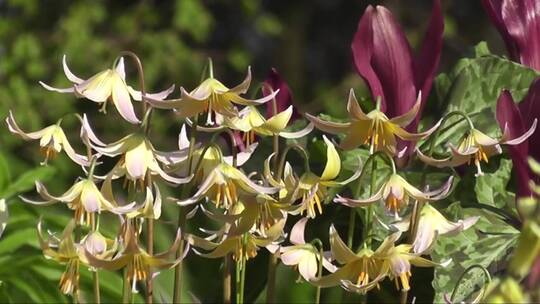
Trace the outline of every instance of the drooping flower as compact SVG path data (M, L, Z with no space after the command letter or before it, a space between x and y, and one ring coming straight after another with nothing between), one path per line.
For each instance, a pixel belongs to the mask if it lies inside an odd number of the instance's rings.
M193 117L203 113L207 113L206 125L214 125L215 116L221 115L229 117L234 117L238 115L238 111L235 106L235 104L247 106L261 105L273 99L278 92L274 93L259 99L251 100L239 96L246 93L249 87L251 80L251 71L249 68L247 75L244 81L236 87L230 89L213 77L208 78L192 91L188 92L181 88L181 98L177 99L160 101L152 98L145 98L151 105L157 108L168 109L175 109L177 114L183 118Z
M72 295L77 293L79 289L79 282L80 274L79 270L81 261L79 245L74 242L73 235L73 231L75 227L75 221L72 220L65 228L60 238L59 239L51 235L46 240L43 236L41 225L41 220L38 224L38 237L39 243L45 257L66 265L66 270L62 273L59 284L59 287L62 293Z
M21 196L20 198L25 202L38 205L48 205L58 203L65 203L70 209L74 211L74 218L77 223L91 225L94 221L96 213L100 214L103 210L117 214L125 214L133 211L136 203L131 203L123 206L119 206L114 202L106 199L98 189L91 177L76 182L73 186L60 196L55 196L51 195L44 185L40 182L36 182L36 191L45 201L37 201Z
M273 194L280 189L273 187L269 187L260 185L253 181L241 171L233 166L225 162L219 162L208 174L196 192L192 197L182 200L177 201L177 204L182 206L196 203L205 197L215 202L216 206L228 209L234 206L238 201L240 190L252 194Z
M540 38L537 36L540 31L540 2L533 0L482 0L483 6L491 20L504 39L507 49L511 59L540 71Z
M440 236L447 235L449 236L454 235L469 228L479 220L479 216L470 217L454 222L449 221L435 208L429 204L425 204L421 210L416 233L412 246L413 252L423 254L429 253L436 240ZM391 224L390 226L402 232L408 231L410 228L410 216L398 222Z
M123 223L122 232L120 237L121 241L121 248L113 258L104 258L91 252L88 248L85 248L84 255L90 265L99 269L116 270L126 267L128 280L132 285L134 290L137 281L143 281L152 278L153 271L156 269L168 269L173 267L184 258L189 250L189 245L184 247L186 248L176 261L169 258L174 256L177 252L181 242L182 235L180 230L177 231L176 238L174 242L168 250L162 253L153 255L148 254L138 243L136 231L129 219L127 221Z
M41 164L46 164L51 159L55 157L57 153L60 153L63 149L70 159L82 166L87 166L90 164L87 157L76 153L69 142L63 130L60 125L61 121L56 124L47 127L38 131L26 133L20 129L15 120L12 112L10 110L9 115L6 119L7 124L10 131L11 132L18 135L25 140L29 141L34 140L40 140L41 153L45 155L45 160Z
M310 171L305 172L298 178L289 166L285 173L283 180L278 181L273 179L269 167L271 155L265 163L265 169L266 175L272 185L282 188L283 192L280 197L288 197L288 201L292 203L299 201L299 203L291 205L289 213L294 215L306 213L309 218L316 218L317 212L321 215L323 211L322 205L327 195L329 188L337 187L345 185L358 178L361 173L361 165L358 169L351 177L343 181L335 181L341 171L341 160L339 155L332 142L326 136L322 136L327 148L326 152L327 160L324 170L320 176Z
M63 93L73 93L78 97L83 97L98 103L103 103L102 110L105 111L108 100L111 100L121 116L127 121L134 124L140 123L132 105L131 98L138 101L142 100L141 92L135 90L126 83L125 76L124 59L121 57L115 67L98 73L86 80L80 78L74 75L67 66L66 57L64 54L63 59L63 64L64 72L69 81L73 82L73 86L69 88L54 88L40 81L40 84L47 90ZM174 89L174 85L167 89L168 90L153 94L146 94L147 97L159 100L164 100Z
M340 237L332 224L329 235L332 257L343 266L332 273L323 277L312 279L310 282L315 285L323 288L341 285L346 289L355 288L356 292L364 293L376 287L387 275L382 266L381 261L375 258L374 253L371 249L364 247L359 252L355 253L349 249Z
M477 169L476 176L482 176L481 161L489 162L489 157L502 153L501 144L508 145L517 145L525 141L528 137L532 135L536 128L537 120L535 119L529 130L518 137L510 139L508 128L504 128L503 135L499 140L492 138L478 130L473 128L465 135L457 147L453 146L450 142L448 145L452 155L443 159L436 159L425 155L419 150L417 150L418 157L424 162L432 166L441 168L448 167L454 167L469 163L473 161Z
M168 182L174 184L183 184L191 181L191 176L181 178L172 176L168 174L160 167L159 163L169 164L172 159L178 160L187 158L187 150L182 151L164 152L155 149L147 136L139 133L133 133L113 143L103 146L101 141L97 142L93 141L92 147L101 154L113 157L120 155L123 156L109 174L109 178L116 178L124 176L129 180L135 182L139 180L143 186L147 180L147 173L153 176L156 175Z
M283 218L267 229L264 234L250 227L236 223L231 226L226 233L224 232L219 235L215 234L208 238L222 238L217 242L212 242L207 238L203 238L193 235L187 235L188 242L195 247L200 248L208 252L204 253L193 250L198 254L204 257L211 258L219 258L231 254L234 260L238 261L243 258L247 260L256 256L260 248L269 246L276 241L282 236L286 219Z
M223 116L222 121L218 121L219 127L213 127L199 128L205 131L212 132L218 131L227 128L234 130L243 132L243 138L242 138L246 145L249 145L255 142L255 136L272 136L277 135L284 138L291 139L295 139L300 138L310 133L313 128L313 124L308 124L304 129L293 132L289 132L285 130L293 114L293 108L291 104L287 109L273 116L271 116L267 119L259 112L255 106L248 106L239 112L237 116L231 117Z
M509 139L517 138L526 131L525 127L534 123L535 119L540 118L540 78L532 83L526 96L519 104L516 104L510 92L506 90L502 91L497 103L497 120L501 129L507 129ZM508 147L512 161L517 183L517 197L529 197L532 193L529 187L529 180L539 181L537 177L532 174L527 163L528 155L540 161L540 137L537 132L519 144Z
M414 57L404 32L389 10L381 6L368 6L358 24L358 28L351 45L354 62L357 71L366 82L371 92L373 100L381 99L381 111L391 118L403 115L413 109L415 99L422 92L419 105L414 116L409 120L408 132L415 132L424 107L430 92L433 80L438 66L443 44L444 20L440 0L434 0L432 14L419 53ZM413 153L411 148L408 153Z
M397 218L400 210L409 204L410 200L413 200L426 202L439 200L447 196L452 185L453 178L451 176L438 190L423 192L410 184L402 177L396 173L393 173L377 192L370 197L365 199L357 199L345 198L338 195L333 201L339 203L352 207L366 206L379 201L383 201L387 210Z
M301 276L308 282L316 278L319 264L322 260L323 265L328 271L333 272L337 269L334 265L329 262L326 256L321 257L320 250L310 243L305 243L304 232L308 218L302 218L291 228L290 241L293 245L280 247L280 259L284 265L291 266L296 266Z
M405 130L405 127L411 123L416 117L421 105L421 93L415 105L410 108L409 111L400 116L389 119L385 113L378 109L373 110L367 114L364 113L357 101L353 90L351 88L347 108L349 114L350 122L342 123L326 121L306 113L307 119L311 121L315 126L323 131L333 134L344 134L345 136L340 145L344 149L349 150L365 144L369 145L371 154L377 151L383 151L393 155L401 156L405 151L397 151L397 139L409 141L417 141L430 135L439 125L439 123L427 131L420 133L411 133Z

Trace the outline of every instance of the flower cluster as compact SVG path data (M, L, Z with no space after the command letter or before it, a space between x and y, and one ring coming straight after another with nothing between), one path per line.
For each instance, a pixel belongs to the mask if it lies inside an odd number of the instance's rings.
M111 101L119 115L136 130L111 143L105 143L94 131L86 113L80 115L80 140L86 148L86 156L75 151L62 127L62 120L41 130L27 133L20 129L11 111L6 120L9 130L25 140L38 140L45 159L41 165L50 165L57 154L63 151L84 172L64 193L53 196L41 182L36 182L36 192L42 198L20 197L25 202L41 206L64 202L74 216L61 235L43 236L41 221L38 226L40 244L45 256L67 266L60 279L60 291L78 297L80 267L87 267L97 274L101 270L124 270L124 295L144 285L147 302L152 302L152 281L160 269L175 268L174 303L180 300L180 274L184 258L191 253L207 258L223 258L225 277L230 276L230 263L236 262L237 302L242 304L247 262L264 250L271 252L272 268L278 261L297 270L304 281L318 288L340 286L350 292L365 294L389 278L405 296L411 285L412 267L446 267L449 261L433 261L428 258L439 237L451 236L471 227L480 219L476 216L450 221L437 208L437 203L451 195L457 179L453 170L438 171L445 178L427 179L427 169L461 167L472 163L477 176L483 176L482 164L503 151L500 145L509 145L513 157L522 158L528 154L527 142L536 129L536 117L523 119L510 94L503 91L497 111L497 120L501 123L502 137L495 139L478 130L466 113L451 112L420 132L420 122L440 58L444 26L440 1L435 0L428 30L418 56L414 57L402 29L387 8L369 6L360 20L351 46L356 70L368 85L374 102L371 110L363 109L351 88L346 106L348 119L340 121L306 113L304 121L292 102L292 95L287 84L274 69L258 91L252 90L253 99L246 98L252 82L251 68L242 83L230 88L216 78L210 59L207 78L190 91L180 87L179 98L167 98L174 93L174 85L165 91L151 94L145 91L143 67L138 57L129 51L121 53L111 67L85 80L74 75L63 57L63 69L73 87L57 89L40 81L45 89L93 101L101 105L100 112L106 113L107 103ZM350 208L348 243L342 241L334 224L329 227L329 251L320 239L305 240L306 225L317 221L327 208ZM153 240L154 224L162 214L162 191L173 194L164 201L178 206L179 212L175 241L166 252L155 254ZM151 130L152 112L169 111L182 121L175 126L179 131L178 148L164 153L154 144ZM459 141L434 151L435 142L448 117L460 114L469 127ZM311 139L324 146L325 161L321 171L310 156L307 141L308 134L315 134ZM116 236L105 237L100 231L100 217L112 214L118 221ZM128 84L124 58L134 59L140 80L139 91ZM220 228L194 227L186 224L196 215L203 215ZM345 170L342 160L344 153L356 155L358 160L354 170ZM248 164L256 151L265 161L254 167ZM408 171L414 166L422 166L421 178L412 178ZM259 144L270 138L273 152L264 153ZM303 161L303 166L292 163L289 156L295 150ZM523 187L519 196L537 194L537 188ZM529 170L522 168L518 175L524 179L531 179ZM361 229L354 224L359 210L363 215ZM424 149L418 142L431 143L429 150ZM274 278L269 276L269 290L273 290ZM231 302L229 287L223 301ZM356 230L362 230L362 238L354 237ZM296 222L289 231L287 223Z

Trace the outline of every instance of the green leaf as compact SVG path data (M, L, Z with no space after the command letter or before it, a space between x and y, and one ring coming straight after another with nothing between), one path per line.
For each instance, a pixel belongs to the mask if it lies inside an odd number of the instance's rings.
M514 201L515 196L505 190L511 177L512 163L510 160L505 159L501 159L499 169L492 173L483 175L476 178L475 191L478 202L484 204L490 205L499 208L501 208Z
M39 247L37 240L37 233L36 228L27 228L22 230L18 230L12 233L6 235L0 242L1 243L0 250L0 254L2 254L16 251L16 250L22 246L27 245L37 248Z
M479 44L476 49L476 58L466 58L459 61L453 71L447 75L441 75L437 78L435 86L439 96L444 96L444 101L440 103L440 110L447 113L457 110L470 114L476 128L491 136L500 136L500 127L494 122L497 99L504 88L510 90L515 100L520 100L525 96L532 81L539 76L539 72L501 57L489 55L486 45ZM462 122L440 135L437 139L437 146L443 147L443 143L450 141L455 142L466 132L468 127L466 123ZM453 118L448 121L447 126L456 121L461 118Z
M11 184L2 192L0 196L6 198L10 197L19 193L27 191L33 188L36 181L45 181L52 177L56 171L55 168L48 166L40 167L27 171L18 178L15 182Z
M445 294L450 295L454 289L459 278L468 267L478 264L496 272L498 262L506 260L509 252L515 245L519 232L503 221L479 209L462 209L458 202L448 207L446 214L455 216L454 220L471 216L480 216L480 220L471 228L455 236L440 237L437 241L432 256L434 261L440 262L451 259L451 263L445 268L440 267L435 269L435 275L432 284L435 291L435 297L434 302L439 303L444 302L443 298ZM470 298L473 293L483 286L484 278L481 272L475 271L465 277L459 287L454 300L456 302L464 301Z
M11 179L8 163L2 153L0 153L0 192L4 190L9 184Z

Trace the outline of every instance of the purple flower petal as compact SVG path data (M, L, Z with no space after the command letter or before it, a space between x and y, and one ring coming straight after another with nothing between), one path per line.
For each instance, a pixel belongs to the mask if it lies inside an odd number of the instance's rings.
M264 83L262 90L264 96L270 95L274 91L280 90L279 91L275 98L276 99L277 113L285 111L289 106L293 104L291 91L288 85L274 67L272 68L267 77ZM273 101L266 104L267 108L267 118L268 118L274 115ZM293 114L290 121L293 121L301 117L294 107Z

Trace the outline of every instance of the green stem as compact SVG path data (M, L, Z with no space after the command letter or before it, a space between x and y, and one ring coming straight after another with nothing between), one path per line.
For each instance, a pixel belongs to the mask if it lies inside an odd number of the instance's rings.
M247 264L245 263L247 262L245 256L243 256L242 259L242 270L240 286L240 304L243 304L244 302L244 298L245 290L244 292L245 286L245 280Z
M94 301L96 304L100 304L101 303L100 298L100 291L99 274L97 268L93 273L93 283L94 297Z
M152 218L148 218L147 221L147 253L151 256L153 256L154 248L154 219ZM146 296L146 302L147 304L151 304L153 301L153 283L151 275L147 277L146 286L147 284Z
M232 303L231 302L231 257L229 254L224 257L223 278L223 303L228 304Z
M127 268L124 269L123 280L122 304L127 304L130 302L131 296L131 288L127 274Z
M347 246L350 248L354 247L353 246L354 234L356 218L356 208L351 208L350 212L348 228L348 237Z
M181 287L182 277L183 261L180 261L175 268L174 284L173 299L173 303L180 303L181 299ZM193 156L196 138L198 121L198 114L194 120L194 125L190 137L190 144L188 152L188 174L192 173ZM179 209L177 223L177 228L184 228L186 219L181 207ZM186 196L186 193L190 191L190 182L182 187L182 197ZM183 242L182 242L176 254L176 258L180 258L183 253L184 249Z
M371 246L372 240L371 235L372 225L373 207L371 204L368 208L366 215L366 225L365 230L364 241L369 249ZM376 190L375 188L376 186L376 174L377 163L373 161L372 166L371 174L370 189L370 196L374 194Z
M319 261L317 274L317 278L320 279L322 276L323 267L324 251L323 244L321 240L320 239L316 239L312 241L313 245L318 245L319 249ZM315 303L318 304L320 303L321 293L321 287L317 285L316 290L316 294Z
M461 275L457 281L450 298L451 302L453 303L455 297L460 285L466 274L467 274L473 270L473 269L478 268L484 273L486 283L482 289L482 296L477 297L481 299L482 299L484 294L485 294L487 285L491 282L491 276L489 272L486 268L481 265L477 264L476 264L467 268Z
M279 166L277 173L277 177L276 180L280 180L282 178L283 172L285 165L286 158L289 152L293 149L295 150L303 157L304 161L305 172L310 172L309 161L309 157L306 151L300 146L296 144L294 144L286 147L281 155Z

